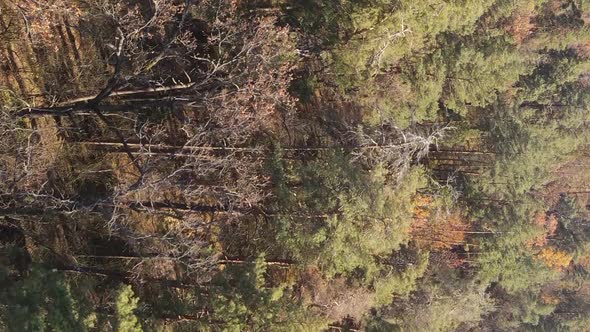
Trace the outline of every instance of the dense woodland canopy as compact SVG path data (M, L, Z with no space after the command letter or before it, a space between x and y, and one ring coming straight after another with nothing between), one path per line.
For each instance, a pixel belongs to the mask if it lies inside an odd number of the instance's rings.
M590 315L590 0L0 0L0 331L589 331Z

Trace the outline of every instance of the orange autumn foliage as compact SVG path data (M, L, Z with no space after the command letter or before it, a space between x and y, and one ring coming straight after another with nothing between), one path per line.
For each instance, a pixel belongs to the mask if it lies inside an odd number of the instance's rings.
M534 6L526 6L518 10L510 17L508 22L505 27L505 30L513 37L517 44L521 44L532 34L536 27L534 23L534 19L536 14L534 10Z
M562 270L568 267L572 260L572 256L565 252L552 248L545 248L539 252L536 257L540 260L545 264L550 267L557 270Z
M507 27L508 32L514 39L518 44L522 44L525 39L531 34L535 26L532 22L532 17L524 15L519 15L515 17L514 16L512 24Z
M579 259L577 263L584 267L584 268L589 269L590 269L590 254L587 254L585 255Z
M456 245L461 245L465 243L466 237L466 232L470 230L470 226L465 222L460 212L456 211L448 213L444 213L434 218L430 218L430 211L427 211L425 207L418 207L415 212L415 218L411 228L411 236L420 248L432 251L441 251L449 249Z
M552 214L548 216L544 213L537 213L534 218L532 222L535 225L543 229L543 233L537 237L526 243L529 248L536 247L542 247L547 245L549 238L554 235L557 229L558 225L558 221L556 216Z
M417 195L414 199L414 219L429 219L430 217L430 206L432 203L432 198L428 196L424 195Z
M545 225L547 232L548 235L554 235L557 229L558 225L558 220L556 215L551 215L547 220L546 218L546 223Z
M541 297L542 302L545 304L556 305L560 303L560 299L556 296L548 293L542 293L540 297Z

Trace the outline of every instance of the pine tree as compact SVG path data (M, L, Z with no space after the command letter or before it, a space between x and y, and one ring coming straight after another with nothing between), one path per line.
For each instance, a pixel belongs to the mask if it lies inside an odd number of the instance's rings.
M135 313L138 307L139 299L135 296L131 286L127 285L121 288L117 296L116 304L117 320L117 331L122 332L139 332L143 331L139 320Z
M20 248L8 244L2 250L2 254L6 255L2 261L10 263L0 267L0 282L3 286L0 290L0 301L2 305L0 311L3 323L7 331L86 331L94 325L96 314L89 310L83 298L76 298L66 278L59 272L47 269L37 264L23 265L18 264L27 254Z

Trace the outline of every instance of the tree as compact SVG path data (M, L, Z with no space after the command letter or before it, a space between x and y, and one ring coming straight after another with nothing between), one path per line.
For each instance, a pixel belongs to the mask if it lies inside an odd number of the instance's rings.
M590 240L587 235L588 223L586 219L581 215L579 204L571 197L562 194L555 207L555 211L559 226L557 230L555 242L558 248L564 250L565 252L557 256L563 260L567 257L572 258L572 255L576 260L584 256L588 248Z
M550 267L556 269L564 269L568 267L572 261L572 257L566 253L561 251L557 251L551 248L545 248L538 254L538 258Z
M127 285L121 288L117 297L116 303L117 321L117 331L124 332L139 332L143 331L138 318L135 313L138 307L139 299L134 294L131 286Z
M484 316L494 312L494 300L479 287L470 280L453 280L451 275L451 279L439 284L435 281L443 276L438 276L419 286L411 303L398 302L393 305L391 309L385 309L382 316L389 317L388 321L393 322L403 330L421 330L426 329L434 331L444 331L455 330L459 328L476 328ZM463 285L456 285L457 282Z
M295 216L289 217L289 212L285 211L279 219L278 239L297 260L317 263L327 275L347 274L361 268L367 281L371 281L378 269L374 260L367 257L387 256L409 240L408 233L412 218L412 197L426 182L421 168L413 168L397 185L397 191L387 183L386 169L378 167L369 173L365 173L349 163L346 156L334 154L325 159L312 162L301 169L301 178L304 190L292 192L287 210L299 204L298 213L302 218Z
M60 272L44 268L38 264L21 265L27 254L22 249L10 244L3 244L2 250L5 255L0 272L0 276L3 286L0 291L2 296L2 308L0 312L4 326L9 331L86 331L94 326L96 315L88 306L81 297L75 298L68 281Z
M267 266L264 260L265 254L260 254L256 259L243 266L228 267L213 283L221 289L218 293L212 294L210 308L212 312L210 319L214 324L208 327L202 327L206 330L216 330L212 327L219 324L224 330L233 331L264 329L271 328L278 331L307 331L311 329L320 329L325 328L327 322L314 314L292 297L288 285L280 285L276 287L266 287L265 275Z

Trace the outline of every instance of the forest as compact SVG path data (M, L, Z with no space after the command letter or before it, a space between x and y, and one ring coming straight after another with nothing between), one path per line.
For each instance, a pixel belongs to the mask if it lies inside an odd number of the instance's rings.
M9 332L148 331L322 331L413 332L590 331L590 0L0 0L0 330Z

